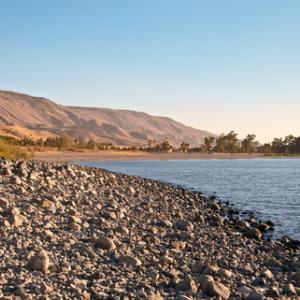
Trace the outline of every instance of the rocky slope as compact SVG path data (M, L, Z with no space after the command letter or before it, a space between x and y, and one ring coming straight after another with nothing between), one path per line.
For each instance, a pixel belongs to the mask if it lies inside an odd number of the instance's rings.
M102 170L55 163L35 162L11 162L0 159L0 299L183 299L296 299L300 292L299 252L298 243L287 238L280 241L268 241L263 239L261 232L272 224L259 223L253 218L248 222L240 220L236 211L212 199L208 200L200 194L162 183L135 177L110 173Z
M85 140L91 139L99 141L108 141L118 145L133 145L142 146L147 145L149 139L154 139L161 142L166 137L176 146L180 145L183 141L189 143L194 146L199 146L203 141L204 137L213 135L207 132L195 129L184 125L169 118L152 116L144 113L131 111L100 108L70 107L65 107L47 99L12 92L0 91L0 125L15 125L42 132L44 131L59 135L66 133L75 138Z

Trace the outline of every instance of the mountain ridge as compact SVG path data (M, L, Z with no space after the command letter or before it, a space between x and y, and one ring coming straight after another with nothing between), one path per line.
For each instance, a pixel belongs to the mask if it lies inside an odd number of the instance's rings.
M179 146L182 142L186 142L193 146L199 146L203 141L206 136L215 136L214 134L185 125L171 118L162 116L154 116L147 113L130 110L95 107L65 106L43 97L32 96L22 93L0 90L0 126L10 126L14 125L19 126L35 131L46 132L57 135L67 134L74 138L86 141L91 139L100 142L111 142L117 145L126 146L132 145L137 146L145 146L149 140L155 140L159 142L166 138L175 146Z

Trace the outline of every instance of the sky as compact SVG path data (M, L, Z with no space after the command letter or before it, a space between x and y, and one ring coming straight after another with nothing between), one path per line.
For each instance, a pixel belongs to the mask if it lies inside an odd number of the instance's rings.
M0 0L0 89L16 91L49 98L61 104L68 105L106 107L143 111L151 114L170 117L191 126L218 134L235 130L242 139L247 133L254 133L262 143L287 134L300 135L300 1L254 0L249 1L231 0L180 0L105 0Z

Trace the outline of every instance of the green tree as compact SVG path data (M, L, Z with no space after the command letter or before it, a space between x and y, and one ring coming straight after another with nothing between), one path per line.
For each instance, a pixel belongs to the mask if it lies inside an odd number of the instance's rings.
M156 141L155 139L148 139L148 148L150 148L150 149L155 147Z
M237 135L238 134L233 131L230 131L229 133L225 135L225 134L220 135L216 140L214 151L217 152L235 153L236 152L238 151L239 145Z
M271 144L273 146L271 146L273 154L274 153L284 153L284 149L285 149L284 143L282 138L274 138Z
M216 141L214 149L215 152L219 152L220 153L225 152L225 136L226 135L222 134L216 139Z
M90 140L86 143L85 148L92 150L92 149L96 149L96 146L97 148L96 142L92 141L94 140Z
M203 147L202 147L205 152L210 152L212 149L213 145L215 141L215 138L211 136L210 137L206 137L204 138L204 142Z
M190 146L188 143L182 142L181 147L180 145L180 150L185 153L187 153L189 149L189 145Z
M260 148L260 152L265 153L263 154L267 155L272 153L272 147L271 143L266 143Z
M172 150L172 146L169 141L170 140L166 139L161 143L160 147L161 151L166 152L168 152Z
M73 141L68 135L64 134L59 138L59 144L58 149L60 150L64 150L72 148L73 144Z
M256 139L256 135L254 134L248 134L244 140L242 140L241 145L241 151L247 153L251 154L256 150L254 149L258 146L258 142L254 140Z
M228 152L233 153L237 152L238 148L239 148L237 135L238 134L233 131L231 131L225 136L226 138L226 147Z
M285 154L294 153L295 147L294 147L296 143L296 137L295 137L292 135L288 135L288 137L287 135L283 141L284 152Z

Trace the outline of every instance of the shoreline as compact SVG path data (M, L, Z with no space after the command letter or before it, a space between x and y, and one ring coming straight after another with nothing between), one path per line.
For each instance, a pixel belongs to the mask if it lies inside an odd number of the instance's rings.
M250 210L244 210L235 207L235 204L227 200L225 201L220 198L214 194L206 195L201 191L193 188L189 188L185 186L180 184L176 184L171 182L158 179L153 179L145 177L138 175L132 175L120 172L112 171L108 169L100 167L89 165L83 165L84 161L70 161L71 162L64 162L79 167L86 168L90 168L103 171L120 176L124 176L128 177L137 178L143 181L158 182L159 184L169 186L175 189L185 190L186 191L198 195L208 202L216 202L223 207L226 211L226 215L233 215L241 217L241 222L248 222L251 218L254 223L252 225L256 223L257 227L261 228L261 235L265 240L280 241L286 238L288 239L285 242L286 245L296 243L300 250L300 238L299 240L284 234L285 235L273 237L276 230L276 225L272 221L272 219L265 220L261 217L258 217L254 211ZM271 224L265 227L266 223ZM94 162L92 161L85 161L86 162ZM62 161L57 163L63 163ZM261 227L262 223L264 225Z
M262 154L255 154L251 155L247 154L240 154L218 153L211 154L199 153L183 153L179 152L169 153L151 153L143 152L121 151L86 151L82 152L64 151L59 152L59 151L47 152L36 152L34 155L34 159L47 161L68 162L81 161L85 162L100 161L119 161L142 160L194 160L198 159L204 160L227 159L233 160L238 159L268 159L281 158L279 157L265 156Z
M209 299L213 297L243 299L258 299L282 297L293 299L300 294L300 280L297 261L300 254L299 245L284 237L281 241L264 239L262 233L272 227L271 222L247 221L239 219L239 211L213 198L208 199L198 192L155 180L115 173L93 167L81 167L77 165L39 161L19 162L1 161L1 183L0 220L3 239L0 239L0 247L2 255L2 279L0 286L4 296L23 294L38 297L48 294L55 298L105 299L111 297L128 297L132 299ZM25 273L26 280L14 284L8 280L11 273L17 276ZM12 244L9 236L14 236L17 242ZM23 255L17 254L21 244ZM32 285L38 287L32 292Z

